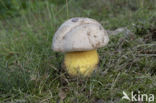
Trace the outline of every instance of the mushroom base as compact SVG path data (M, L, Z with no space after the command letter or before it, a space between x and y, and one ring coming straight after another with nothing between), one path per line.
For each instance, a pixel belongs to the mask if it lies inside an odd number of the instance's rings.
M86 51L70 52L65 54L64 62L65 66L66 69L69 74L69 75L74 76L90 76L93 71L97 68L97 63L98 65L99 59L98 54L96 50L89 50L91 51Z

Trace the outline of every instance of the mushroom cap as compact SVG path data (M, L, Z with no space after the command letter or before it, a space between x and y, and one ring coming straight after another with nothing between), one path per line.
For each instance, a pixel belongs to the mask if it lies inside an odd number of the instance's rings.
M82 51L87 51L99 48L104 46L108 44L109 38L107 33L102 26L102 25L95 20L90 18L76 17L74 18L72 18L64 22L59 28L54 35L52 43L52 48L54 51L61 52L65 52Z

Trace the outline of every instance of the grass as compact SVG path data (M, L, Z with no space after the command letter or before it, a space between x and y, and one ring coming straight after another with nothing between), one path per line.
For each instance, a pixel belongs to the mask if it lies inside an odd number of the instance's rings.
M69 103L73 102L82 103L95 103L101 100L107 103L111 102L118 103L127 103L128 101L122 99L122 91L126 91L129 95L132 91L156 95L156 75L155 42L156 18L154 0L148 1L144 0L144 2L132 0L130 1L126 0L106 1L101 0L97 1L92 0L88 1L81 0L77 1L66 0L66 2L58 4L46 1L41 1L37 3L30 2L29 7L22 12L15 16L0 20L0 92L0 102L3 103L7 102L23 103L55 103L59 100L60 96L59 94L65 92L66 96L63 103ZM99 21L105 29L113 30L120 27L128 27L133 33L129 35L122 34L114 35L110 35L110 41L107 46L98 50L100 58L99 68L97 72L83 82L79 84L79 80L71 82L67 85L62 85L60 78L63 74L60 71L63 58L63 53L56 53L51 50L51 44L53 35L62 22L71 17L75 17L78 16L89 17ZM59 91L63 88L63 92Z

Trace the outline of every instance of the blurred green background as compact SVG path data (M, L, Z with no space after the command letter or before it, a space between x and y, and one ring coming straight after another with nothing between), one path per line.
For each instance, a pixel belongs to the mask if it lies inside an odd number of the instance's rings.
M27 9L32 9L36 8L37 10L37 6L41 6L42 5L46 2L48 2L50 4L58 5L65 4L65 0L44 0L46 1L42 0L0 0L0 18L5 18L15 16L21 15L23 13L27 12Z

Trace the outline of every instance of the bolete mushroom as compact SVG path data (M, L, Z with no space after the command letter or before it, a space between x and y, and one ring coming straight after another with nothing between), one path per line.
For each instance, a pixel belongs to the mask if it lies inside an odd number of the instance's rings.
M53 38L52 47L53 50L59 52L63 52L65 53L64 62L65 68L69 75L74 76L81 76L79 75L86 76L90 76L90 75L96 68L99 61L99 57L96 49L104 46L108 44L109 38L107 33L102 26L102 25L95 20L90 18L76 17L68 20L63 23L56 32Z

